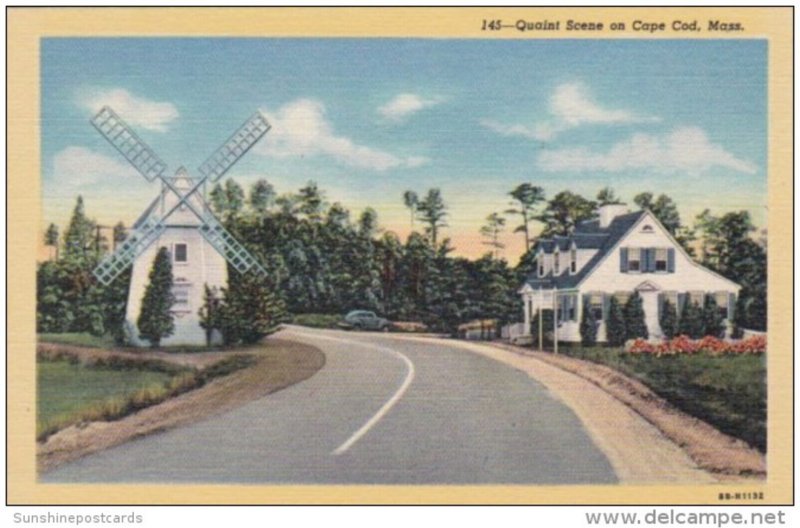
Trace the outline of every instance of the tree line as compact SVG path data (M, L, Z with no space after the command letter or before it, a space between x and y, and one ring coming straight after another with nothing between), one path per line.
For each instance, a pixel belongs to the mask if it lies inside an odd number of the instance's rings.
M353 309L371 309L393 320L422 321L435 330L455 333L458 324L476 319L497 319L502 323L518 321L522 307L517 290L533 269L533 246L538 238L569 234L581 221L593 218L601 205L620 202L611 188L602 189L593 200L565 190L548 198L543 188L526 182L509 191L509 209L492 213L480 231L491 250L477 260L457 256L447 234L449 209L441 190L432 187L422 194L410 189L397 198L408 208L411 233L403 240L394 232L381 228L376 210L367 207L355 218L343 204L330 201L313 180L294 192L279 195L267 180L259 179L246 190L231 178L210 191L209 204L230 232L252 252L268 272L263 291L273 292L276 305L264 310L287 313L343 313ZM54 224L45 231L45 243L53 247L58 258L39 264L37 276L37 326L40 332L86 331L121 336L129 271L106 287L96 282L90 272L102 256L124 237L124 227L116 228L109 242L86 213L80 196L63 236ZM635 206L651 210L683 247L711 269L743 285L742 294L737 302L737 323L743 327L761 329L766 327L766 248L753 239L754 226L746 210L716 216L705 210L691 227L681 222L676 203L669 197L646 192L634 196ZM501 256L502 235L508 222L525 240L526 252L514 266ZM243 276L231 270L228 298L237 289Z

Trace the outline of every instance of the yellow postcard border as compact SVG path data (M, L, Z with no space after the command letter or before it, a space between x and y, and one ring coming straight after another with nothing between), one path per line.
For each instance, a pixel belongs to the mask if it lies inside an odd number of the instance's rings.
M7 504L519 504L790 504L793 496L793 222L793 88L793 7L690 8L686 7L498 8L201 8L7 8L7 190L8 194L7 329ZM138 36L368 37L556 39L563 38L768 38L769 151L768 156L769 329L770 351L768 358L768 476L765 482L695 486L471 486L129 485L78 485L38 484L35 475L35 261L40 233L39 42L42 37ZM723 18L742 22L746 31L730 34L682 34L669 31L653 36L628 30L614 33L488 33L480 29L481 19L503 18L507 20L530 19L559 19L578 18L606 22L637 19L660 20ZM764 492L764 501L717 501L720 492Z

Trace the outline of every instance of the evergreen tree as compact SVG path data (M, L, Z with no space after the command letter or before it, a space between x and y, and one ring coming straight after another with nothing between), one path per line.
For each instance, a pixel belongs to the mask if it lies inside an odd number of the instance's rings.
M621 200L618 198L612 188L608 187L603 187L597 194L596 198L598 206L611 205L622 204Z
M486 219L486 224L480 228L480 233L484 238L483 244L488 245L492 247L495 258L499 258L499 252L506 246L499 239L499 234L503 231L505 224L505 219L497 213L491 213Z
M546 224L540 236L547 238L557 235L565 236L571 234L575 228L580 222L594 218L596 211L596 203L569 191L562 191L553 197L548 203L541 216L537 219Z
M410 210L410 221L413 229L415 215L419 201L418 195L414 191L410 190L406 190L403 195L403 200L405 207Z
M229 272L229 287L223 290L223 300L219 315L219 323L225 344L251 344L276 331L279 325L288 319L285 304L281 298L273 291L273 287L259 275L253 273L239 274Z
M668 300L665 300L663 305L659 323L666 340L671 339L677 335L678 329L678 320L676 306L674 305Z
M213 288L205 284L204 286L203 303L198 313L200 321L200 326L206 331L206 345L210 346L212 343L213 332L216 330L220 331L222 324L221 318L222 314L222 301L215 287Z
M582 316L580 326L581 342L583 346L587 347L594 346L597 340L597 323L588 301L583 303Z
M359 234L363 237L370 239L375 236L378 230L378 217L377 213L372 207L366 207L358 219L358 228Z
M629 298L625 305L624 311L625 315L625 332L626 340L640 338L647 339L649 335L645 320L645 316L641 296L635 291Z
M441 192L437 187L429 190L425 198L418 202L417 207L418 218L426 224L425 232L429 235L431 243L434 247L437 245L438 235L440 229L447 226L445 219L448 214L446 206L441 195Z
M706 296L702 312L703 328L703 334L707 336L711 336L720 338L723 337L725 328L723 319L719 311L719 308L713 295Z
M514 229L514 233L523 232L525 239L525 247L526 251L530 249L532 239L530 232L529 224L536 216L536 209L539 204L545 201L545 194L543 188L527 183L523 183L514 188L509 194L515 201L513 208L506 210L506 214L515 214L521 217L522 223Z
M682 310L679 322L679 334L687 336L693 339L698 339L703 337L704 331L704 327L702 309L694 302L687 298Z
M94 232L94 223L85 215L84 204L82 196L78 196L69 224L64 236L65 254L65 258L73 258L84 259L92 249L95 241Z
M670 197L665 194L661 194L654 200L653 194L649 192L645 192L639 194L634 197L634 202L642 209L650 210L653 214L670 233L670 234L675 235L681 227L680 217L675 203Z
M622 346L625 342L627 333L626 330L626 323L625 312L622 305L619 302L616 297L611 297L607 316L606 329L607 345L615 347Z
M175 301L172 291L173 283L172 266L170 260L170 255L166 248L162 247L158 251L149 275L149 281L142 300L141 311L137 321L140 337L150 342L152 347L158 347L162 338L170 336L174 331L174 316L170 310Z
M126 239L127 234L127 230L123 222L121 221L114 225L112 237L113 241L113 247L114 249Z
M59 232L58 228L55 224L51 223L48 227L45 233L44 241L45 245L54 248L55 255L55 259L58 260L59 254Z
M254 212L261 216L265 215L266 213L273 204L275 200L275 191L272 185L265 179L258 179L252 186L250 191L249 200L250 206Z

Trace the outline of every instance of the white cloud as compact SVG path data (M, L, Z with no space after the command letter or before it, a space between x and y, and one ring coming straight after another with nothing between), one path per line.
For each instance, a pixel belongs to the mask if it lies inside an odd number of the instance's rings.
M157 102L138 97L121 88L107 90L94 90L79 97L79 103L94 113L98 112L103 106L109 106L129 124L133 126L159 132L166 132L169 124L179 117L178 109L170 102Z
M437 105L441 101L434 99L426 99L413 93L404 93L398 95L384 105L378 108L378 113L388 120L395 121L399 121L416 113L425 108Z
M402 167L417 167L428 162L427 158L416 156L405 158L374 148L358 144L346 137L337 135L327 118L325 107L321 102L309 99L298 99L281 107L275 112L263 111L272 126L271 130L255 148L258 153L278 158L326 155L345 165L355 167L380 171Z
M539 155L538 166L543 170L553 172L567 171L582 172L617 172L648 169L663 172L674 172L679 171L691 174L699 174L713 167L721 167L752 175L757 172L756 166L750 162L738 158L719 145L712 143L704 131L696 127L683 127L661 136L643 133L638 133L614 145L606 152L591 151L584 147L578 147L544 151Z
M54 156L52 174L53 180L60 188L70 188L74 190L87 189L97 184L104 183L112 183L115 179L121 183L126 179L135 178L141 179L136 170L127 164L102 154L97 153L88 148L77 146L70 146L60 151Z
M569 129L587 125L601 125L626 124L656 122L660 121L658 117L638 115L627 110L604 108L594 101L585 85L577 82L558 85L549 100L548 112L552 118L539 122L532 126L520 124L502 124L485 120L480 122L486 127L502 135L511 136L520 136L541 141L550 141L560 133Z

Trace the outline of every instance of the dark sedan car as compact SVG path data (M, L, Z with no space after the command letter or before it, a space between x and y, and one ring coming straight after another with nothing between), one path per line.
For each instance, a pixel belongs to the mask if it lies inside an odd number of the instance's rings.
M377 316L374 312L362 310L355 310L348 313L340 324L340 326L357 330L370 330L389 331L390 323L387 319Z

